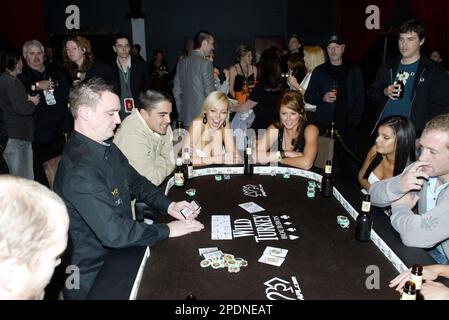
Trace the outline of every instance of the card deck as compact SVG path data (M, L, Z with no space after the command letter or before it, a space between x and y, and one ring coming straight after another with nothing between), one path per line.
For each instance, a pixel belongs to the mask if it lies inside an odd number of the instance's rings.
M194 200L190 203L194 209L194 211L186 207L181 210L181 214L187 219L188 217L200 209L202 209L201 208L198 203Z

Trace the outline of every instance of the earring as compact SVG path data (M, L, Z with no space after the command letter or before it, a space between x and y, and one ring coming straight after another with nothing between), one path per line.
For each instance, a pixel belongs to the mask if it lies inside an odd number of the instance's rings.
M227 123L226 122L225 120L223 123L223 127L225 128Z
M207 118L205 112L204 114L202 122L203 120L203 124L207 124Z

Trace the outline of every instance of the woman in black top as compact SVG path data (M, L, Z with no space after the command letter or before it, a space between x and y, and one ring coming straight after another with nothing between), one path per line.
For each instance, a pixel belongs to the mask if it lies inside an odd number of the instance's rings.
M230 89L229 93L233 98L237 97L235 93L243 91L245 81L249 88L253 87L257 78L257 69L252 63L253 58L252 49L246 45L242 45L237 48L235 58L237 63L229 68L230 76Z
M319 130L315 125L307 123L307 118L304 107L303 97L298 91L290 91L283 94L280 101L279 114L279 120L268 127L264 136L258 141L257 150L257 161L264 164L266 163L279 162L283 164L307 170L312 169L318 150L318 140Z
M262 55L259 64L259 81L251 92L247 101L240 105L233 106L231 111L238 112L247 112L251 110L255 113L255 119L251 126L251 128L257 131L259 129L265 129L278 118L278 108L277 108L282 91L282 82L280 62L279 58L274 54L266 50Z

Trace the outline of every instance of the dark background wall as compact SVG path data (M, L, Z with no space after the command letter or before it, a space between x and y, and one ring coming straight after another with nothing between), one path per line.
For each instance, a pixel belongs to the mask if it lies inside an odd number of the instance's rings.
M337 1L331 0L316 0L308 3L305 10L303 1L275 0L236 0L218 1L190 0L144 1L142 3L142 11L146 16L146 26L147 56L149 57L152 49L159 48L163 49L171 67L174 65L177 53L181 50L185 40L192 37L197 31L202 29L210 31L215 35L216 45L216 64L222 66L228 66L233 63L234 51L239 44L246 43L253 47L256 37L283 37L285 40L289 33L298 33L308 42L322 42L336 28L336 11ZM81 13L81 31L93 34L109 34L121 31L131 35L131 24L126 15L129 11L129 5L127 0L116 1L98 0L44 0L45 31L47 35L53 34L58 35L67 33L65 26L66 17L65 8L72 4L79 6Z

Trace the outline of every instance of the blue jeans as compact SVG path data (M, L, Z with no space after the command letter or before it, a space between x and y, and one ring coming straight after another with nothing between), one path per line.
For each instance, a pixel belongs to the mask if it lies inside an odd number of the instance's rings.
M13 139L9 138L7 145L4 151L3 156L9 168L10 174L12 175L34 180L33 163L33 158L32 143L28 141Z
M436 247L426 252L439 264L449 265L449 261L444 252L441 245L440 245Z

